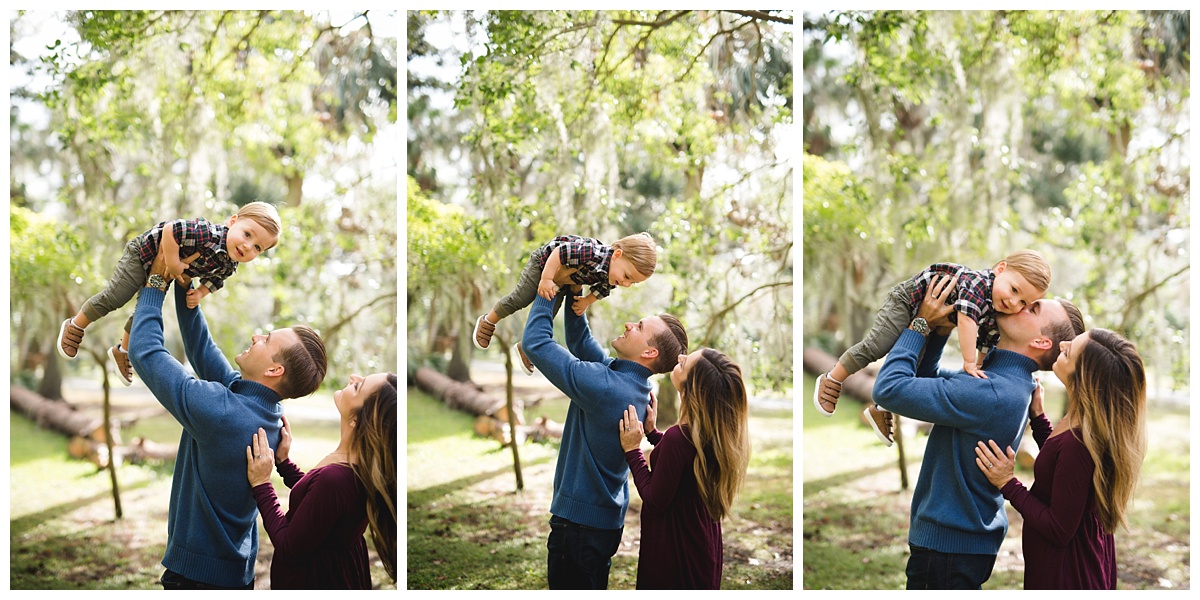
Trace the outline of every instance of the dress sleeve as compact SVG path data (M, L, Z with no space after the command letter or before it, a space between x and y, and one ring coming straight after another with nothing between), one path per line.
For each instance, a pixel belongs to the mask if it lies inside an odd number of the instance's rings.
M353 510L352 504L355 495L352 474L348 478L342 475L347 471L337 467L328 467L311 471L307 491L301 503L292 506L286 516L282 511L273 487L270 483L261 484L251 489L263 519L263 525L275 549L276 559L299 560L319 547L328 537L329 532L337 522L337 516Z
M678 426L672 426L663 436L654 453L661 453L656 457L655 469L651 471L640 448L626 452L625 456L630 468L638 492L643 501L642 510L644 514L660 515L666 512L675 496L682 476L685 469L690 472L695 454L691 444L682 433Z
M293 488L296 484L305 474L294 462L289 459L285 459L284 461L276 465L276 469L279 474L288 488Z
M1030 423L1034 439L1039 448L1043 447L1053 430L1053 427L1044 413L1035 417L1030 419Z
M1086 508L1092 487L1093 462L1084 444L1075 439L1072 432L1059 435L1064 438L1062 450L1056 453L1043 452L1038 460L1054 460L1053 471L1053 492L1050 504L1046 504L1027 490L1015 477L1002 487L1001 492L1024 518L1024 526L1033 528L1055 545L1064 546L1072 539L1079 526Z

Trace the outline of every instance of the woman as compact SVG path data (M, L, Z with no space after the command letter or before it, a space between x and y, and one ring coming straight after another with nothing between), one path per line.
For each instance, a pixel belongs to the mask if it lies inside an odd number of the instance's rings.
M336 449L305 474L287 458L291 443L290 425L285 416L278 451L273 453L261 428L247 448L247 474L267 532L275 549L271 567L271 589L371 589L367 550L363 534L369 525L376 549L392 581L396 580L396 433L397 375L380 373L364 378L353 374L347 387L334 392L334 403L340 415L340 440ZM276 466L285 484L291 488L288 514L282 513L270 479L272 465Z
M1053 429L1043 410L1043 387L1037 386L1030 407L1033 435L1041 450L1034 464L1035 483L1028 491L1013 475L1013 450L1003 453L994 441L976 447L977 465L1024 518L1022 541L1026 567L1024 581L1026 589L1116 589L1115 529L1123 524L1145 453L1145 377L1143 364L1133 344L1109 330L1095 329L1061 344L1061 352L1052 369L1067 390L1067 412Z
M669 377L679 391L680 411L679 422L664 433L655 430L656 402L653 396L646 412L647 437L655 447L648 466L640 447L644 429L630 405L620 423L620 439L641 500L641 545L637 575L637 589L720 589L723 562L721 521L728 513L745 474L750 453L747 396L739 367L723 354L711 349L703 349L682 356Z

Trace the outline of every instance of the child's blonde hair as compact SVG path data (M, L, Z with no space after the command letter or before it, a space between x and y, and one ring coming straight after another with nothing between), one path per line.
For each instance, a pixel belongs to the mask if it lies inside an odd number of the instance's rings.
M653 238L647 232L643 232L622 238L612 244L613 249L620 249L623 255L634 267L640 273L648 277L654 274L657 263L657 252Z
M282 228L281 220L277 210L274 205L260 201L255 201L242 206L235 215L239 218L248 218L259 224L268 234L277 239L280 237Z
M1040 292L1045 293L1048 289L1051 278L1051 269L1049 265L1041 254L1032 250L1025 249L1015 251L1006 257L1003 262L1010 268L1014 270L1023 277Z

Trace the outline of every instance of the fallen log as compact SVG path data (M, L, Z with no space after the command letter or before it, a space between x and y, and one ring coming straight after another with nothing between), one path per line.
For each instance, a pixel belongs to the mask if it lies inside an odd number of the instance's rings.
M91 437L95 440L98 432L98 441L103 441L103 419L99 416L86 414L78 411L71 405L63 401L50 400L32 391L13 385L10 389L10 406L33 420L41 427L59 432L71 436Z
M540 443L552 438L561 439L563 432L563 425L542 416L536 419L533 425L518 425L517 430L517 438L518 444L522 443L527 439ZM476 418L473 428L477 435L494 439L503 446L507 446L511 441L510 427L507 422L488 415L481 415Z
M162 444L138 437L134 439L132 444L126 445L114 445L113 452L116 458L116 464L144 464L152 462L167 462L175 460L178 448L176 444ZM93 463L99 468L104 468L108 466L108 450L105 444L89 437L73 436L68 442L68 453L71 457Z
M420 367L414 372L413 379L417 387L442 401L451 408L463 411L476 416L481 415L497 418L502 421L508 421L505 401L488 394L473 383L460 382L427 367ZM523 424L522 406L514 400L517 422Z
M841 396L849 395L863 402L871 402L873 388L875 381L875 375L864 369L847 378L843 383ZM804 348L803 353L803 367L806 372L814 376L826 373L836 365L837 358L817 348Z

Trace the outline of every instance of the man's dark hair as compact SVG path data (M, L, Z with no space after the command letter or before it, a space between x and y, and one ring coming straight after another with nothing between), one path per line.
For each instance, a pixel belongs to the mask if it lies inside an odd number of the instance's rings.
M667 326L667 330L656 335L649 340L649 345L659 351L658 357L650 367L654 374L670 372L678 362L678 356L686 352L688 345L688 338L685 328L677 318L669 314L665 313L658 315Z
M1085 332L1086 329L1082 313L1073 303L1061 299L1056 301L1060 303L1066 311L1068 319L1050 323L1042 328L1042 333L1050 338L1051 346L1043 355L1039 365L1039 370L1051 370L1060 353L1060 342L1071 340Z
M272 360L283 365L285 371L280 381L278 393L285 399L307 396L316 391L322 382L327 370L327 358L325 346L318 333L308 326L298 325L291 328L299 337L299 342L281 350Z

